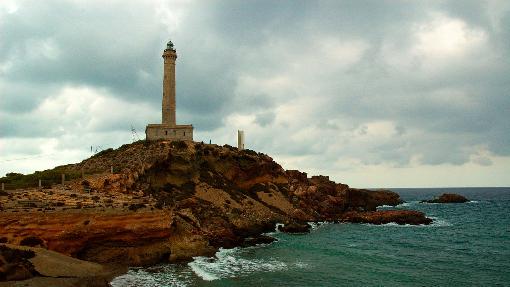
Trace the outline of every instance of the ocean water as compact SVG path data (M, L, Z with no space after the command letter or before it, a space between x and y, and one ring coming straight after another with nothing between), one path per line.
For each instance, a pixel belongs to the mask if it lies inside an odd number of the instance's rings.
M271 244L245 248L221 249L214 258L199 257L187 264L167 264L144 268L133 268L126 274L112 280L112 286L306 286L510 286L510 188L460 188L456 189L395 189L407 202L395 208L421 210L436 221L430 226L401 226L389 224L379 226L366 224L315 224L310 234L302 235L292 235L275 232L271 234L279 240ZM444 192L459 193L469 198L472 202L461 204L421 204L418 200L429 199ZM394 207L381 207L388 210Z

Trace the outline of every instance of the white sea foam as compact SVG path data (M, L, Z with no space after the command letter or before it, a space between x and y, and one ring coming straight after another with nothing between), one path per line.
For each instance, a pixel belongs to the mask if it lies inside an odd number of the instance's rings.
M331 224L331 222L323 221L321 222L308 222L308 223L311 227L312 230L315 230L323 226L323 225L330 224Z
M120 276L113 279L110 283L110 285L114 287L137 286L149 287L150 286L157 286L153 279L153 278L141 276L141 274L131 274L131 272L128 273Z
M470 204L474 204L481 203L479 201L475 201L471 200L473 201L471 201L466 202Z
M188 264L195 274L200 277L204 280L207 281L211 281L215 280L220 279L220 278L208 272L201 267L205 264L202 263L204 263L202 258L198 257L197 256L194 261Z
M389 222L391 223L380 224L364 223L363 225L371 226L384 227L413 227L426 226L424 225L419 225L403 224L398 224L394 222Z
M399 204L395 206L387 205L378 206L377 209L381 209L398 208L405 208L415 204L419 202L417 201L412 201L410 202L406 202Z
M407 224L403 224L403 225L393 222L377 225L378 224L365 223L364 225L372 226L391 227L419 227L417 228L424 227L448 227L453 225L445 220L435 217L429 216L430 219L434 219L432 223L428 225L422 224L417 225Z
M275 230L271 232L262 233L264 234L262 235L273 236L277 234L282 232L277 228L282 227L285 225L282 223L276 223L275 226Z
M433 219L433 220L432 224L428 225L431 227L447 227L452 226L454 225L447 221L446 220L435 217L429 216L429 218Z
M289 268L303 268L306 264L299 262L290 264L271 258L265 259L245 258L242 256L244 251L249 249L234 248L232 249L223 249L221 248L216 254L215 258L201 257L195 257L193 262L188 263L195 274L204 280L209 281L240 276L255 272L271 272L285 270Z
M417 203L419 202L417 201L411 201L409 202L405 202L401 204L397 205L397 207L408 207Z
M284 224L282 223L277 223L275 224L275 228L274 232L278 233L282 232L279 230L279 228L284 226Z
M138 268L132 268L125 274L115 278L109 283L114 287L159 287L163 286L180 287L192 286L191 272L176 272L175 265L166 265L164 266L157 266L153 268L144 269ZM150 269L161 269L156 271Z

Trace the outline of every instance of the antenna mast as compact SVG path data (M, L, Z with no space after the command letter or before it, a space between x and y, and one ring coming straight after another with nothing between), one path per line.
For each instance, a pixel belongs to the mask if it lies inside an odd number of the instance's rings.
M140 139L136 131L136 130L132 124L131 126L132 138L132 142L139 141Z

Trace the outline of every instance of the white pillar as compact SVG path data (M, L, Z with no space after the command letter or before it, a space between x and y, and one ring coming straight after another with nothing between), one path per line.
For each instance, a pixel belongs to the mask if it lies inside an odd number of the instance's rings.
M4 191L5 189L5 185L2 181L1 186L1 190Z
M65 174L62 174L62 185L64 185L65 181Z
M240 150L244 150L245 146L245 144L244 131L240 130L238 130L238 149Z
M38 184L39 188L42 188L42 182L40 178L38 181Z

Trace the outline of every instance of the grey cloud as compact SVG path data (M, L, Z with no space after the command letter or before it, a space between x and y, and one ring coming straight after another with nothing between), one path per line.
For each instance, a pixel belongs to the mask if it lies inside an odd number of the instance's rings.
M255 122L261 126L264 127L274 122L276 116L274 112L264 112L256 115Z
M510 107L510 61L510 11L505 13L494 28L484 1L443 1L437 2L387 1L212 1L191 3L181 18L176 32L169 36L156 15L156 9L148 4L118 2L77 4L65 1L43 2L23 2L18 13L7 15L0 27L0 32L5 36L0 44L0 65L10 62L13 66L0 76L3 115L30 112L45 98L55 94L59 87L69 84L105 88L113 97L132 102L148 102L158 114L161 101L162 46L169 37L173 40L178 51L177 70L177 101L179 122L192 123L198 131L215 131L224 126L226 118L234 113L255 115L257 124L268 129L282 129L278 135L268 133L253 140L254 147L273 153L296 155L316 155L329 148L336 151L324 165L343 157L355 157L365 164L391 163L397 166L405 166L413 156L421 153L423 164L461 164L469 161L475 146L485 146L496 155L510 156L510 133L506 114ZM401 59L411 62L408 68L398 68L386 62L383 45L391 42L402 55L414 42L413 27L439 12L463 20L471 28L482 29L488 33L488 44L478 56L492 55L488 63L482 64L476 56L435 71L420 72L421 59ZM335 38L341 43L357 39L368 45L359 61L349 68L325 62L323 67L309 67L306 58L319 58L321 40ZM367 130L357 128L374 121L390 121L395 124L396 134L393 138L360 146L349 146L349 138L340 138L355 130L360 135L367 135ZM301 98L325 103L285 126L275 115L277 108ZM29 136L48 122L31 119L29 115L0 121L3 136ZM336 139L309 139L294 142L287 138L300 131L295 127L308 127L314 125L325 126ZM440 102L433 96L444 89L464 93L472 98L472 106L447 100ZM243 76L251 77L256 82L281 77L291 79L290 88L280 84L243 89ZM123 130L123 119L115 119L98 129L103 132ZM53 137L63 136L59 132L50 130L47 135ZM34 56L33 47L47 48ZM135 124L142 127L147 119L140 118ZM479 159L478 164L491 164L487 160ZM344 149L334 149L341 144Z
M478 157L474 159L474 162L480 165L485 166L489 166L493 164L493 162L489 159L491 158L485 157Z
M53 3L21 2L18 12L7 15L1 28L6 36L3 41L1 54L4 62L10 62L12 65L2 77L7 81L22 83L28 85L38 85L41 89L50 84L72 84L98 86L112 89L122 97L141 101L146 94L159 94L158 84L160 59L158 55L162 41L158 31L153 29L159 25L154 18L154 11L147 7L137 10L135 6L119 2L114 4L115 9L108 5L82 4L73 4L63 1L54 1ZM140 77L140 71L144 72L146 77ZM15 97L15 94L8 94L7 97Z

